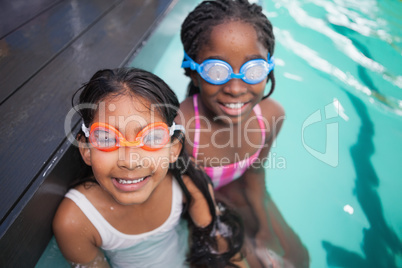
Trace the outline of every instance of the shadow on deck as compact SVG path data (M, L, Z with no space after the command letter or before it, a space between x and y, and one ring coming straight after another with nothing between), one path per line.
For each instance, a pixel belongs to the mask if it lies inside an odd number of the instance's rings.
M164 16L176 2L175 0L90 0L83 1L71 0L43 0L29 1L0 1L0 119L2 126L0 137L0 250L0 267L33 267L39 258L51 237L51 222L55 211L75 173L73 148L67 140L64 125L66 115L71 108L71 95L96 71L103 68L113 68L126 65L140 48ZM78 124L78 118L74 118L72 125L75 134Z

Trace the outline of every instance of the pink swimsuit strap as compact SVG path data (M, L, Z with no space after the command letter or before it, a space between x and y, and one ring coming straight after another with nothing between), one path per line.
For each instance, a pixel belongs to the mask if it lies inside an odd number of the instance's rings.
M216 189L221 187L227 184L243 175L246 170L257 160L260 153L265 143L265 126L264 121L262 117L261 109L258 103L253 109L253 110L256 115L262 135L262 141L261 145L257 151L252 155L240 161L227 165L220 166L216 167L204 167L204 171L209 175L213 182ZM200 125L198 103L198 94L193 95L193 100L195 116L195 132L193 150L193 157L197 159L199 147L200 133Z
M198 94L196 94L194 95L193 96L194 109L195 115L195 131L194 138L193 151L193 155L194 159L197 159L198 151L200 136L200 124L199 113L198 102L197 98Z

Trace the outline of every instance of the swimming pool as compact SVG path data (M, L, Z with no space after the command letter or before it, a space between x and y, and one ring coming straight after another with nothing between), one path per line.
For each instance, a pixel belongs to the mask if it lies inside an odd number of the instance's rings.
M294 229L308 249L312 268L336 267L402 267L402 202L400 196L402 192L402 163L401 159L402 145L402 42L401 38L402 18L402 2L387 0L382 1L366 0L267 0L258 2L262 4L274 26L277 41L275 53L276 61L276 89L272 96L284 106L286 111L286 120L268 161L268 190L290 226ZM180 25L186 15L200 1L179 1L135 58L130 65L146 69L162 77L177 93L180 100L184 99L188 79L180 68L183 52L179 37ZM52 242L36 267L47 267L51 263L61 267L66 264Z

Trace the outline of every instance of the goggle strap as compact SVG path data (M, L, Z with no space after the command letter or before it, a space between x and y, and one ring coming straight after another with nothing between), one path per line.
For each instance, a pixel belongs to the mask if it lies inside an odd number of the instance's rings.
M171 137L174 133L174 131L179 130L183 132L184 133L185 133L185 129L184 126L180 125L176 125L174 121L172 125L169 129L169 134Z
M268 59L267 63L268 61L269 67L269 72L270 72L274 69L275 65L275 61L274 56L271 57L269 52L267 57Z
M181 67L184 68L189 68L193 70L194 70L192 65L193 61L187 54L188 53L184 52L184 56Z
M186 61L184 58L181 66L181 68L190 68L191 62L190 61Z
M201 72L200 67L200 65L194 61L194 60L189 57L186 52L184 52L184 56L183 61L181 67L182 68L190 68L191 70L195 70L200 73Z
M90 135L90 129L85 126L85 123L82 123L81 128L84 133L86 138L88 138Z

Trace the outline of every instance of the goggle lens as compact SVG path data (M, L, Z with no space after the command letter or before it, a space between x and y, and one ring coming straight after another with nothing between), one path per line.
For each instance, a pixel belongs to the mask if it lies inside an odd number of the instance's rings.
M211 62L208 62L202 66L203 68L201 75L206 81L210 82L210 81L223 84L227 82L230 78L231 68L221 62L215 61Z
M244 76L243 80L248 83L253 84L259 83L265 79L269 72L268 64L264 61L259 59L257 63L257 61L253 62L248 62L249 64L250 65L244 66L244 70L242 70L244 74Z
M162 127L157 127L150 129L146 130L144 129L141 134L143 147L149 149L147 150L152 150L159 149L163 147L168 143L169 139L169 133L167 129Z
M90 141L95 147L101 149L99 150L106 149L117 147L116 146L118 138L115 133L107 129L99 128L98 128L91 132L90 139Z

